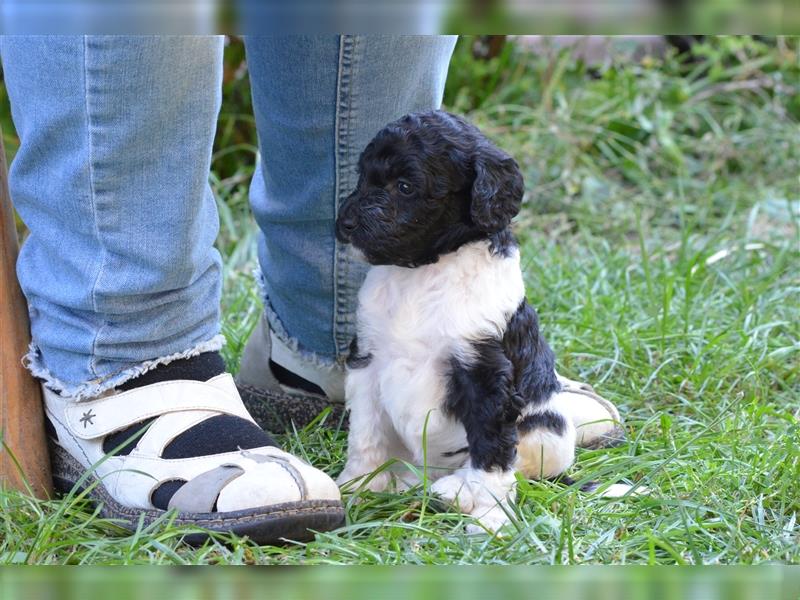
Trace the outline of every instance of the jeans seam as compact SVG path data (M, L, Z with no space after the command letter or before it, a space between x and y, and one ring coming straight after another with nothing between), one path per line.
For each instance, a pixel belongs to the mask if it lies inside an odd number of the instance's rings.
M335 179L334 218L338 217L338 212L342 197L346 193L344 171L351 166L347 163L352 134L351 129L353 107L352 96L352 81L355 58L356 35L341 35L337 76L335 128ZM334 287L333 300L333 344L337 356L347 345L350 340L340 340L347 325L346 316L343 307L347 302L345 287L347 282L349 265L340 242L334 239L333 282Z
M92 308L99 315L96 293L97 286L103 273L106 260L107 250L103 244L98 221L98 213L96 199L95 178L93 164L94 159L89 96L88 71L88 36L83 35L83 69L84 103L86 126L88 162L87 166L89 189L89 196L94 228L100 250L100 264L91 291ZM92 352L88 366L95 377L99 377L95 360L98 341L104 326L101 322L92 341Z

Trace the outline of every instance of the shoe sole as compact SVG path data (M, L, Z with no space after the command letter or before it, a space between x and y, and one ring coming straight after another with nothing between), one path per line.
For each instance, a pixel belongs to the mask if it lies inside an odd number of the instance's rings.
M294 541L303 542L312 540L317 532L331 531L344 524L345 514L342 502L333 500L309 500L278 504L263 508L215 513L177 513L171 521L174 525L198 527L210 532L231 533L248 538L260 545L281 545ZM63 495L73 491L82 492L88 489L87 496L99 506L99 514L132 532L142 526L148 526L167 515L167 511L152 509L136 509L124 506L114 500L99 480L93 476L88 477L81 485L77 486L86 469L64 449L51 442L50 447L51 463L55 490ZM183 539L191 545L200 545L209 538L208 532L188 533Z
M274 433L292 432L293 428L302 429L314 421L325 409L330 409L330 413L320 425L335 429L348 430L349 424L343 403L331 401L324 396L286 392L278 393L248 385L239 383L237 386L244 405L257 424L267 431Z
M577 444L577 447L586 450L596 450L616 447L626 443L627 440L625 430L621 427L617 426L611 431L596 438L591 440L590 442Z

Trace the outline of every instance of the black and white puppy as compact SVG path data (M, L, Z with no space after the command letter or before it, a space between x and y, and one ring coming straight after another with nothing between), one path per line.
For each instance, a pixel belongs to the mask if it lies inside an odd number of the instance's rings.
M562 381L555 372L553 353L539 330L537 312L526 302L518 246L508 226L520 209L524 188L518 164L464 119L441 111L407 115L382 129L361 154L359 185L342 206L336 224L338 240L353 244L372 266L359 293L357 328L347 365L346 396L351 413L347 464L338 481L345 482L371 472L392 457L421 465L426 458L433 491L495 530L508 519L502 504L513 499L516 469L527 477L554 477L573 463L577 426L588 426L585 434L595 439L613 431L620 416L612 406L596 407L584 397L562 391ZM372 479L369 486L376 490L386 487L392 475L385 471Z

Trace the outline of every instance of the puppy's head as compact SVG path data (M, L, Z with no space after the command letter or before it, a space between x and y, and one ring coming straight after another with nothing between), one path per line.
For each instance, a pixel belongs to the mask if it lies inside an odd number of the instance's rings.
M515 160L493 145L478 129L461 118L442 111L433 111L408 115L388 125L375 136L360 156L358 186L341 207L336 225L337 239L355 245L371 264L390 264L410 267L435 262L440 255L451 252L467 242L483 239L505 229L519 210L523 194L523 179Z

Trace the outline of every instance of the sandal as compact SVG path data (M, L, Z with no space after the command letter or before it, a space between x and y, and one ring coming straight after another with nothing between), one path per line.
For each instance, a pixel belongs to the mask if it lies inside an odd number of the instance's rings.
M577 434L576 447L587 449L597 449L617 446L625 442L625 433L620 415L614 404L597 394L591 385L569 379L556 374L562 388L555 398L564 413L570 415L576 428Z
M325 410L329 411L328 417L322 422L324 426L346 430L348 426L348 419L345 413L344 390L344 368L319 369L312 367L299 365L295 354L271 330L263 315L247 342L242 356L240 369L237 376L237 383L243 402L258 424L269 432L290 432L295 428L302 429L314 421ZM281 383L273 372L274 362L289 365L283 370L293 376L305 379L318 389L312 391Z
M51 456L54 483L57 491L68 492L77 485L101 506L100 515L117 521L129 531L151 523L172 510L178 511L173 523L248 537L260 544L273 544L287 539L301 541L313 538L313 531L328 531L341 525L345 518L338 488L328 475L275 446L270 437L257 426L242 403L231 375L226 373L205 381L177 380L161 382L78 402L62 397L43 386L46 414L49 424ZM208 534L194 533L184 538L190 543L201 543Z

